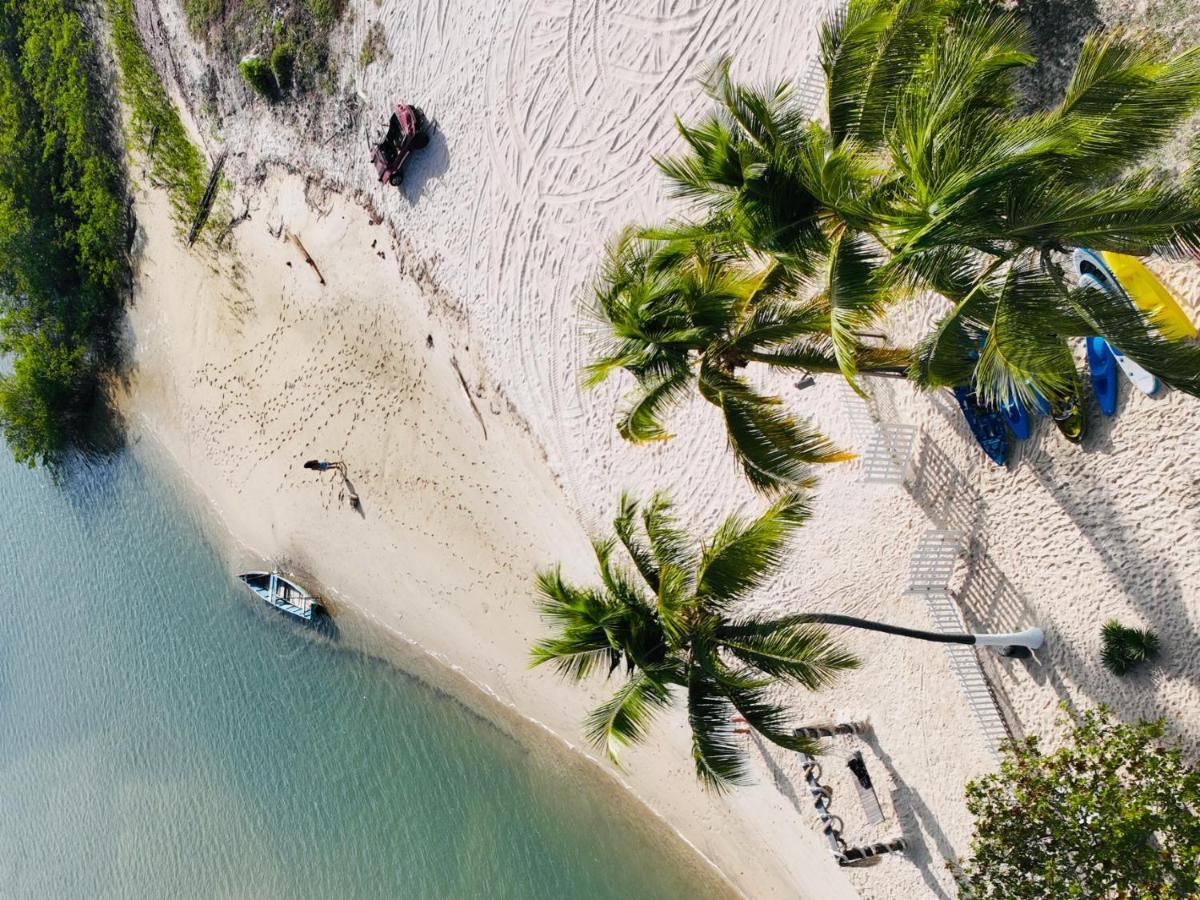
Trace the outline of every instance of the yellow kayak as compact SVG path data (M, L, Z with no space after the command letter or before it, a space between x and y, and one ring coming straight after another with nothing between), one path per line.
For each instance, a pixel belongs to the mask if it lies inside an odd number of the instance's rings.
M1197 329L1173 297L1152 272L1143 265L1138 258L1103 250L1102 257L1122 286L1138 307L1145 311L1164 337L1173 340L1195 338L1198 333Z

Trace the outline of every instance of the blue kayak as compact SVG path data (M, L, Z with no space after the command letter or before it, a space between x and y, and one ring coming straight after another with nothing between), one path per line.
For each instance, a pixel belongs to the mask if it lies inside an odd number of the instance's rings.
M1008 455L1008 439L1005 427L1005 416L998 412L983 407L979 402L973 389L964 386L954 388L955 396L973 435L989 458L998 465L1005 465Z
M1111 416L1115 413L1117 401L1117 370L1116 359L1108 344L1103 338L1093 336L1086 339L1087 358L1091 380L1098 403L1105 416Z
M1031 425L1028 412L1023 402L1018 398L1014 398L1011 402L1004 405L1001 410L1005 423L1013 435L1020 440L1029 439L1031 431Z

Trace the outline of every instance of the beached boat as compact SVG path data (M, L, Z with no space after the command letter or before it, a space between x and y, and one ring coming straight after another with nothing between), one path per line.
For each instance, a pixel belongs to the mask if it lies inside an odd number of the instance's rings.
M240 580L256 595L270 605L306 621L312 621L315 610L320 606L319 601L302 588L275 572L250 572L239 575Z

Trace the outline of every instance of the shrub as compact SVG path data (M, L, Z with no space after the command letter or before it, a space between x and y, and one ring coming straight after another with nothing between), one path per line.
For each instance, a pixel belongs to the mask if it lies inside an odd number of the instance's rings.
M1006 750L999 771L967 784L967 807L975 817L970 858L956 874L963 900L1026 900L1030 898L1138 898L1197 897L1200 879L1200 772L1184 763L1180 748L1159 746L1165 728L1162 720L1129 724L1114 722L1103 707L1076 719L1066 747L1045 754L1034 737Z
M120 163L117 116L101 83L96 47L74 6L65 0L26 0L0 4L0 352L11 355L11 368L0 377L0 426L16 460L30 464L59 462L80 436L101 367L110 361L122 290L128 282L124 175Z
M321 27L327 27L332 25L341 17L345 4L345 0L307 0L308 9L316 24Z
M1102 627L1102 662L1106 669L1118 676L1123 676L1137 666L1157 658L1159 651L1159 639L1152 630L1125 627L1115 620L1110 620Z
M276 86L275 77L269 62L259 57L249 57L240 62L239 69L246 82L259 94L269 99L273 99L276 93Z
M145 156L154 183L165 186L169 195L175 220L181 226L191 222L207 184L207 164L199 150L191 141L177 111L172 104L144 47L134 19L131 0L108 0L112 15L114 44L121 75L121 96L129 110L129 136L133 145Z
M270 62L270 68L272 72L280 90L286 91L291 87L294 68L294 54L290 45L285 43L276 46L271 53Z
M365 69L383 55L387 51L386 37L381 22L375 22L369 27L362 43L358 60L360 68Z

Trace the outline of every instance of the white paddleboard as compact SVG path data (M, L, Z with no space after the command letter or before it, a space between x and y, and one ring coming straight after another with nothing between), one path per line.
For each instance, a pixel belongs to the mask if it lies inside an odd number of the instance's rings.
M1157 393L1159 386L1159 380L1139 364L1123 355L1115 347L1109 346L1119 368L1134 386L1146 394L1152 396Z

